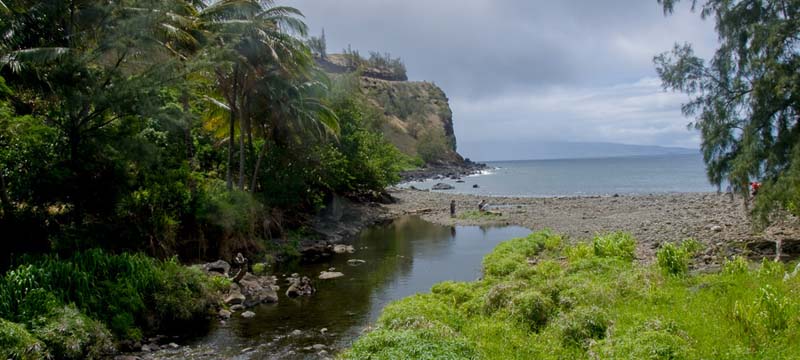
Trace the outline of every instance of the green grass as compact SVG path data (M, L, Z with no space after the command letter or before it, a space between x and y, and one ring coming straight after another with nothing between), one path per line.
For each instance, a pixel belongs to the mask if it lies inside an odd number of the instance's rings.
M469 210L457 214L457 218L463 220L473 220L496 219L502 216L501 214L486 211L482 212L477 210Z
M483 260L484 280L468 283L446 282L435 285L430 292L397 301L386 307L374 330L362 336L341 358L348 359L444 358L513 359L796 359L800 353L800 278L784 279L784 264L765 261L758 265L739 258L728 260L720 272L709 274L694 274L688 271L691 255L699 250L697 241L685 240L679 245L666 245L658 252L663 259L652 265L643 265L634 261L635 240L627 234L615 233L597 236L592 242L570 246L563 245L560 236L546 231L502 243Z

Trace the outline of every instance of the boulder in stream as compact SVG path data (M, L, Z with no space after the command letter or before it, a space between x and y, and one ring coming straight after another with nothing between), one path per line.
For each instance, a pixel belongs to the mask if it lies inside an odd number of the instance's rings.
M275 279L270 276L256 276L250 273L246 273L238 283L245 298L243 305L246 307L251 307L263 303L274 303L278 301L278 297L274 286L275 284Z
M298 277L295 277L287 279L289 286L286 292L286 297L291 297L308 296L312 295L315 291L311 283L311 280L307 277L303 276L302 278Z
M325 280L338 278L344 276L344 274L340 272L336 272L322 271L318 278L321 280Z
M254 312L250 311L246 311L240 315L242 316L242 317L247 319L255 317L256 314Z

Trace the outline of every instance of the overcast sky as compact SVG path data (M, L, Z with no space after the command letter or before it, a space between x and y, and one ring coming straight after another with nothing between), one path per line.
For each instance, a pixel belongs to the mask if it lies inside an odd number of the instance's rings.
M609 142L628 144L673 146L697 148L699 135L685 127L690 120L680 114L680 105L686 99L683 95L663 92L652 62L653 56L669 49L676 43L691 42L700 56L708 59L717 44L712 24L684 6L666 18L655 0L401 0L284 0L283 4L296 7L303 12L313 35L325 28L329 52L339 52L349 44L363 54L372 51L389 52L404 59L410 79L431 81L442 87L450 99L460 152L469 158L488 159L490 155L478 153L480 142L517 141Z

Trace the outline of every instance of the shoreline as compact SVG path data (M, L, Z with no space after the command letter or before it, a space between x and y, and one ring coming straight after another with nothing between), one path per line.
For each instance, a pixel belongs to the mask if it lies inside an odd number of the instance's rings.
M776 223L762 231L755 230L740 197L731 202L729 194L705 193L674 193L639 195L540 197L519 197L483 196L442 192L391 188L387 191L396 199L395 203L381 205L382 219L392 219L406 215L418 215L425 220L445 226L464 225L491 226L518 225L535 231L547 228L567 236L568 241L586 240L597 234L618 231L628 232L638 240L637 257L640 261L651 262L660 244L693 238L705 245L705 249L698 257L708 266L717 265L732 255L743 254L753 257L776 257L776 244L781 244L781 260L792 260L800 254L800 225L796 219L787 219ZM483 199L489 200L490 209L503 214L499 216L475 216L466 212L477 209L477 203ZM452 219L449 214L449 204L452 199L456 201L457 216Z

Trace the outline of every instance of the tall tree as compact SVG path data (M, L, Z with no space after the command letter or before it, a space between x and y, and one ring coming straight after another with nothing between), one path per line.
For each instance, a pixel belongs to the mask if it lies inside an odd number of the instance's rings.
M121 124L125 119L136 118L158 109L162 90L175 76L171 71L176 48L179 44L195 42L183 29L184 25L177 16L191 10L191 4L183 1L154 1L150 0L115 2L91 0L60 1L10 0L4 2L4 15L0 25L0 70L12 86L16 95L13 101L17 112L43 116L60 133L67 159L67 170L71 174L66 181L66 196L60 200L74 205L78 220L82 217L85 201L100 204L104 196L92 180L112 170L99 159L107 155L100 150L113 134L107 130Z
M237 0L219 0L201 12L200 16L212 36L216 47L211 49L210 56L215 59L215 74L219 93L224 97L229 113L228 155L226 179L229 190L233 188L233 165L234 143L236 136L236 124L238 123L239 170L238 185L240 190L244 190L246 162L245 136L248 132L248 102L251 97L255 85L273 72L291 72L304 69L302 65L310 63L308 50L293 34L305 36L307 28L299 18L303 16L298 10L290 7L274 6L273 1Z
M709 63L695 55L690 44L676 45L672 51L656 56L654 60L665 89L677 90L693 96L683 107L684 115L696 117L690 126L700 131L702 138L701 146L706 164L709 181L718 186L726 180L738 191L746 195L749 182L755 180L763 181L764 186L756 200L756 209L760 219L766 221L775 208L782 207L800 215L800 124L798 117L800 105L800 2L792 0L692 0L691 10L699 9L702 19L714 19L720 45ZM667 14L671 14L679 0L657 0Z

